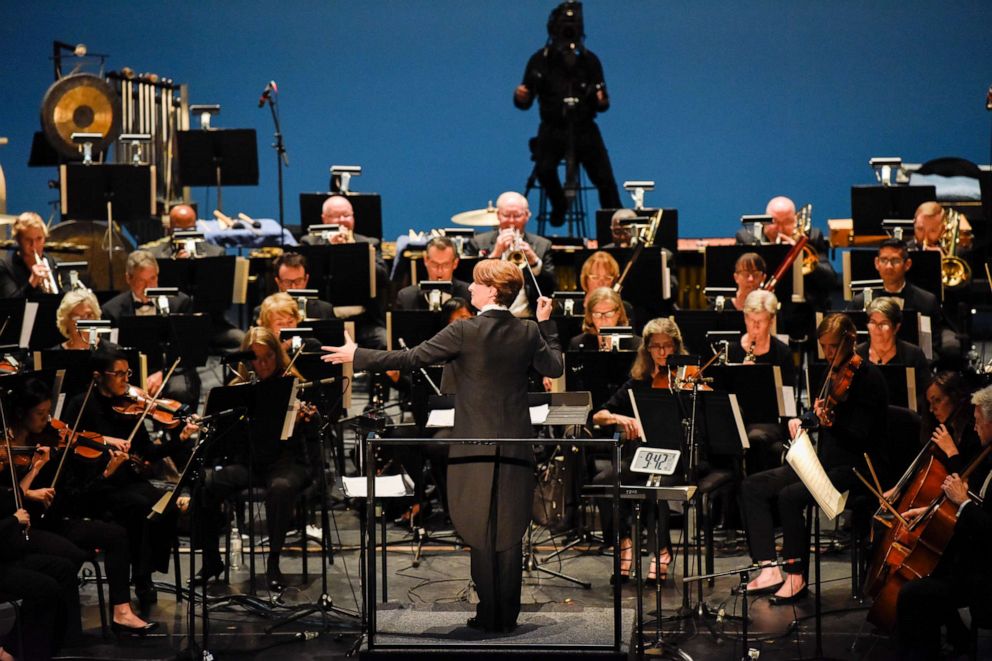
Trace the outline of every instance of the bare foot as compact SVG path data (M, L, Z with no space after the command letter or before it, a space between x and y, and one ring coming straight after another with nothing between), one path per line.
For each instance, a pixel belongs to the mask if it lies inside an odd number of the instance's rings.
M759 572L758 576L749 582L747 586L747 590L757 590L770 587L770 586L777 585L783 581L782 575L778 567L765 567Z
M802 574L787 574L786 579L780 589L775 594L776 597L790 597L801 591L805 586L805 581Z
M147 622L142 619L137 615L129 607L125 610L115 608L113 619L114 622L120 625L131 627L143 627L147 625Z
M15 657L2 648L0 648L0 661L16 661Z

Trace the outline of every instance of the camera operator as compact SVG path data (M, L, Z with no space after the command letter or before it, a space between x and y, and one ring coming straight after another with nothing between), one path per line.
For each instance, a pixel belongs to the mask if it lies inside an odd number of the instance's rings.
M552 205L550 221L553 226L562 226L570 201L578 191L578 165L582 165L598 191L601 208L617 208L621 206L620 198L607 151L595 120L596 113L609 109L609 100L600 59L585 47L581 2L562 2L551 12L547 26L549 37L547 44L529 59L523 81L514 92L514 104L521 110L528 110L537 96L541 120L537 137L530 141L532 158L535 162L534 172ZM558 163L566 158L566 182L564 191L558 176Z

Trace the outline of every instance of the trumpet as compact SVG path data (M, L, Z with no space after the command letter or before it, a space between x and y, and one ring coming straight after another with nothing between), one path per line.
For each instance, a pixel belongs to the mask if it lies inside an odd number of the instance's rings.
M40 256L36 250L35 255L36 263L43 265L47 272L45 279L41 282L41 287L44 293L51 294L58 294L59 290L57 282L48 260L44 257Z
M752 341L747 351L743 361L745 363L749 362L754 363L755 361L755 353L756 341Z
M941 252L941 274L943 286L950 289L955 289L965 286L970 283L972 276L971 267L966 261L956 255L961 241L962 225L962 215L954 209L945 209L946 221L945 228L938 242Z
M792 237L793 240L797 240L803 236L809 237L811 229L811 222L812 204L808 203L801 208L797 214L797 221ZM819 263L819 255L815 248L807 241L802 250L802 272L804 276L813 272Z
M514 240L511 248L507 253L506 259L516 266L521 267L529 263L522 246L524 242L520 231L514 228L513 233Z

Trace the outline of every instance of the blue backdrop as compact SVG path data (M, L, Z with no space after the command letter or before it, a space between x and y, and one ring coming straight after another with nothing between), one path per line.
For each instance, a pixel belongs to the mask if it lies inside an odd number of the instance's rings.
M297 193L326 189L330 163L363 164L365 172L352 189L382 193L386 236L445 224L453 212L482 207L504 189L522 189L531 168L526 142L538 125L537 109L522 113L510 101L528 57L545 42L545 20L554 1L492 2L456 0L275 2L206 0L198 2L0 2L0 133L12 140L0 153L8 181L10 211L45 210L54 170L26 168L32 132L38 129L40 101L51 82L50 41L85 42L91 51L110 53L109 70L128 66L190 84L191 102L223 104L217 127L254 127L259 134L260 186L225 189L225 210L265 217L277 216L276 173L270 115L255 105L267 80L279 83L283 130L292 166L286 171L287 223L298 222ZM952 154L987 163L992 116L983 105L992 77L992 1L787 0L632 2L589 0L585 4L587 45L602 58L613 107L599 119L618 179L655 179L660 184L647 203L680 208L683 236L730 235L740 214L760 212L769 196L781 193L814 205L814 223L849 215L849 186L873 179L866 160L872 155L898 155L911 162Z

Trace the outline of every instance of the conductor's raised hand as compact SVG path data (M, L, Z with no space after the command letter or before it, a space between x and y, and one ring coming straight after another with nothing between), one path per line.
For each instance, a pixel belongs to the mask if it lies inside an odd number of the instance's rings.
M338 347L330 346L321 346L322 351L327 352L321 358L322 361L334 364L341 364L353 362L357 345L352 339L349 334L345 331L345 341L344 345Z
M553 302L551 298L543 296L537 299L536 317L538 321L547 321L551 318L553 307Z

